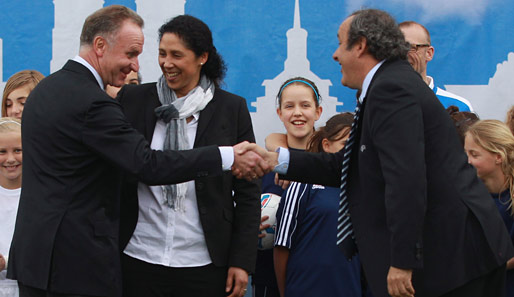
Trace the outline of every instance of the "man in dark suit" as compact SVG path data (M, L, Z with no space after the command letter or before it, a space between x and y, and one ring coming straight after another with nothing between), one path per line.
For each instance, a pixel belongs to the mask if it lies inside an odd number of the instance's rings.
M239 168L243 162L255 167L260 160L254 156L233 155L232 147L209 146L187 151L152 151L147 141L126 120L119 104L103 91L107 84L121 86L129 71L138 71L138 57L143 47L142 19L133 11L123 6L115 5L100 9L87 18L82 31L79 55L66 63L64 67L41 82L28 98L24 109L22 142L24 149L23 185L10 257L8 277L19 280L20 296L121 296L121 284L118 241L119 209L122 171L129 172L148 184L165 184L182 182L196 178L222 174L223 169L228 170L232 164ZM262 174L262 170L257 169L253 172L248 172L248 176Z
M358 90L361 106L354 137L353 150L345 149L335 154L313 154L280 150L278 170L286 174L285 179L336 186L341 186L342 170L346 165L345 152L350 154L347 180L348 202L356 243L366 277L374 296L504 296L505 263L513 254L513 249L500 217L487 190L477 178L475 170L469 165L451 121L436 97L405 59L409 47L393 18L383 11L370 9L355 12L341 24L338 32L339 46L332 57L341 65L343 85ZM276 153L261 152L272 163L276 163Z

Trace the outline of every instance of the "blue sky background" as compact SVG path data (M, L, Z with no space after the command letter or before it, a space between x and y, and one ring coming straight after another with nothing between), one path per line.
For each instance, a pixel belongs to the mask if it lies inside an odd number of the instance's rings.
M428 74L433 76L438 84L486 84L496 71L496 65L506 60L508 53L514 50L514 2L495 0L457 0L451 1L435 0L428 6L419 0L392 0L388 1L356 0L345 1L341 0L312 1L300 0L301 26L308 31L308 58L311 64L311 70L323 79L330 79L333 84L329 93L344 103L343 110L354 110L354 93L340 85L340 67L330 58L337 45L336 33L339 25L348 13L361 6L374 7L387 10L399 21L413 20L424 23L432 34L432 43L435 48L435 57L428 67ZM207 0L198 1L188 0L184 11L205 20L213 32L215 45L226 60L229 69L225 81L225 89L247 98L248 104L264 94L264 89L261 85L264 79L271 79L281 72L286 58L286 33L293 23L294 1L274 0L227 0L223 1ZM37 69L45 75L49 75L52 45L51 41L54 18L52 0L0 0L0 36L3 40L3 72L4 80L21 69ZM134 0L117 1L111 0L104 4L122 4L135 9Z

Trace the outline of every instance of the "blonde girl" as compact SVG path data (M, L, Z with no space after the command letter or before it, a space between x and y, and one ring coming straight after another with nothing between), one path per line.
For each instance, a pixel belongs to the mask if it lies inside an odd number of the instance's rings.
M16 296L17 290L17 283L13 280L6 279L6 272L9 250L13 234L19 199L21 191L22 154L21 137L21 125L19 119L6 117L0 118L0 296Z

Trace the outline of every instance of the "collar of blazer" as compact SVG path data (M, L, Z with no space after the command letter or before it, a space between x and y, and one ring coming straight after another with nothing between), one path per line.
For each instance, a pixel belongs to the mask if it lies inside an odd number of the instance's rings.
M64 65L62 69L73 72L77 73L84 76L88 79L92 81L100 88L96 79L89 69L88 69L83 65L77 62L72 60L68 60L66 64Z

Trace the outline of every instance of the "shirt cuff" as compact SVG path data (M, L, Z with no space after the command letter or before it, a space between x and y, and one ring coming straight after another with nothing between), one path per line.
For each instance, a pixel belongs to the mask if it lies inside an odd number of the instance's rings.
M230 171L232 167L234 160L234 151L232 146L220 146L219 149L222 161L222 170L225 171Z
M275 172L279 174L284 175L286 174L288 169L290 157L290 153L288 149L286 148L280 147L275 151L278 152L278 163L273 170Z

